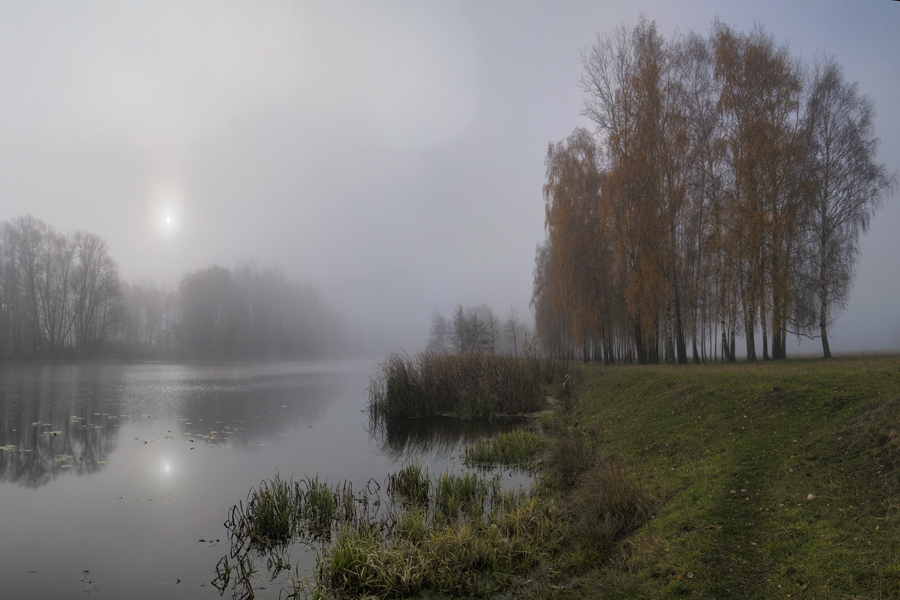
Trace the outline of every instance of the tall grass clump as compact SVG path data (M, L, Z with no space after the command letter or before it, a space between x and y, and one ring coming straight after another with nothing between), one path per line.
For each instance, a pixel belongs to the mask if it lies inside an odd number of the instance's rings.
M412 356L402 353L394 353L378 366L369 386L369 412L375 418L450 416L465 418L484 418L533 412L543 407L545 402L544 384L546 379L545 362L532 358L516 358L504 355L481 353L454 354L426 352Z
M266 548L288 541L294 534L299 515L300 502L292 490L293 483L282 479L278 475L270 481L263 480L257 490L251 490L247 505L247 534L250 544Z
M482 439L464 447L464 457L463 462L468 466L491 466L495 465L518 466L533 466L537 457L544 452L547 446L547 439L543 436L527 430L515 430L502 433L492 438Z
M317 532L323 533L329 530L339 503L339 494L334 493L327 483L319 481L317 476L305 480L306 488L302 504L302 516L309 528Z
M486 503L500 496L500 486L498 478L494 478L489 481L473 472L464 472L460 474L445 473L437 480L433 500L435 516L438 520L455 519L462 514L470 519L480 519L486 508Z
M636 529L646 521L649 513L649 504L637 476L628 470L618 461L599 460L579 477L576 485L567 498L568 513L576 520L572 530L583 544L593 550L603 552L607 551L613 543Z
M567 523L554 500L533 495L522 490L501 492L497 478L488 480L473 472L458 474L446 473L430 481L427 502L419 505L405 504L399 515L390 515L388 525L363 528L344 527L321 553L312 587L322 597L408 597L419 593L458 596L484 596L532 583L524 575L549 567L551 558L561 547Z
M550 446L546 463L545 476L549 477L556 486L563 490L568 490L574 487L583 473L589 470L596 463L598 456L598 445L595 437L592 433L576 429L570 429L561 433L555 438Z
M423 507L427 505L430 487L430 480L427 468L422 467L419 463L412 462L408 464L400 470L388 477L387 489L389 494L396 499L400 499L402 503L417 507Z

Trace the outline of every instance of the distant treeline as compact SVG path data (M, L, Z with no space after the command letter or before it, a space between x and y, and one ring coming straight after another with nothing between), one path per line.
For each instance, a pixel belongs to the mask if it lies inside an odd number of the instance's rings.
M432 352L445 352L470 353L474 352L511 354L517 356L520 352L529 332L527 325L521 321L520 314L517 308L511 306L505 320L501 323L499 319L490 307L485 304L464 308L459 303L448 320L437 309L433 310L429 338L425 349Z
M0 358L56 355L75 349L96 350L110 334L121 317L119 277L115 261L110 257L105 242L94 234L78 232L73 235L62 234L30 215L0 224Z
M849 296L859 252L859 240L886 191L895 188L897 178L875 161L878 143L873 130L873 102L844 79L840 65L827 57L805 66L760 28L744 35L717 21L706 38L694 32L663 39L653 23L643 18L634 29L621 28L602 37L583 56L584 113L596 124L594 133L579 128L567 140L550 145L546 160L545 206L547 239L537 250L532 304L541 345L551 352L613 362L696 362L736 358L735 337L745 338L747 360L757 360L756 332L762 333L762 359L786 357L787 334L821 338L824 356L830 356L827 333Z
M103 240L92 233L61 234L31 215L0 223L0 359L91 355L177 357L270 357L319 358L343 355L348 349L348 331L342 317L309 285L292 281L274 270L245 266L232 270L214 266L184 275L177 289L124 284Z
M348 332L344 320L319 294L311 285L294 282L273 270L244 266L231 270L218 266L212 266L184 276L177 290L165 290L152 286L124 285L122 295L123 317L112 337L126 343L129 347L155 351L174 352L191 356L324 358L344 355L348 349Z

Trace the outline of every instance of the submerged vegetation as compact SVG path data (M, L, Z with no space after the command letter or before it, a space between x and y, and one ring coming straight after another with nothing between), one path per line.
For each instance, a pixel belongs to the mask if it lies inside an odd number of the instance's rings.
M490 465L498 465L533 466L537 458L546 449L547 441L545 437L539 434L524 430L515 430L508 432L502 433L492 438L478 440L472 444L464 447L463 463L468 466Z

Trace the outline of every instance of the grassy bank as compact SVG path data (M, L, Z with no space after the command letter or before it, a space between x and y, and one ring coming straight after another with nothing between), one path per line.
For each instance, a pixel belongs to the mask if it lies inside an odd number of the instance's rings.
M727 365L585 368L574 407L559 419L560 431L577 431L595 442L602 455L616 456L640 474L642 489L655 505L653 518L617 545L611 561L576 575L566 595L573 597L662 598L900 598L900 529L897 524L900 482L900 359L885 357Z
M345 484L329 488L314 480L289 483L296 501L282 500L284 482L265 482L232 512L231 522L244 524L229 535L247 551L220 563L220 572L253 573L252 554L262 543L276 550L269 569L288 563L277 551L288 529L321 543L315 575L294 585L292 595L321 598L489 596L509 598L900 598L900 377L900 357L872 357L749 364L682 366L575 366L568 380L573 394L553 417L541 417L541 431L510 431L465 448L466 463L536 466L541 474L529 492L503 492L496 481L471 472L433 476L413 462L387 478L384 504L372 487L355 495ZM281 506L294 506L294 520L273 517ZM334 501L315 500L321 491ZM271 491L273 499L254 499Z

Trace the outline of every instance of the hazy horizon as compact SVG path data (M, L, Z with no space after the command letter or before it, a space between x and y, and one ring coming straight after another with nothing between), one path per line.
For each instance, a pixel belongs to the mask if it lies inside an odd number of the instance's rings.
M0 76L7 83L0 95L0 221L30 214L62 232L89 231L105 239L125 281L175 286L185 272L252 261L313 285L348 320L392 332L391 346L414 350L425 345L433 308L448 317L454 306L488 304L502 319L513 304L528 321L535 247L544 239L544 160L548 145L591 123L581 115L580 52L617 25L633 26L642 12L669 38L677 30L707 32L715 17L745 32L758 23L804 61L829 52L843 65L845 76L874 100L880 161L892 172L900 168L900 107L895 62L900 3L883 2L852 6L837 1L816 4L679 2L596 3L587 1L558 3L262 3L196 2L51 4L9 3L0 7ZM833 352L900 350L900 235L900 198L887 198L863 239L855 287L832 332ZM817 353L819 344L791 337L787 354Z

